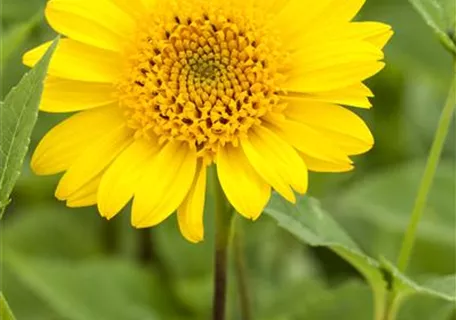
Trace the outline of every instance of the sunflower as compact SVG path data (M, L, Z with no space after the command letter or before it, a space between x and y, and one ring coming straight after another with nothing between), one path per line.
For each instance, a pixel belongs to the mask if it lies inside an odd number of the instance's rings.
M47 133L34 152L31 165L36 174L47 175L64 172L54 195L71 207L97 205L101 216L111 220L132 198L131 225L140 228L157 225L176 211L180 231L191 242L203 240L203 213L208 165L214 164L223 191L234 209L246 218L257 219L267 203L273 189L290 202L295 202L295 192L305 194L308 183L308 171L343 172L354 168L350 156L367 152L373 145L373 137L362 119L343 106L369 108L372 93L362 82L384 68L382 49L392 34L390 26L375 22L350 22L366 1L362 0L87 0L50 0L44 13L52 28L66 37L60 41L49 68L40 110L53 113L77 112ZM46 43L24 54L23 62L29 66L34 66L51 44Z

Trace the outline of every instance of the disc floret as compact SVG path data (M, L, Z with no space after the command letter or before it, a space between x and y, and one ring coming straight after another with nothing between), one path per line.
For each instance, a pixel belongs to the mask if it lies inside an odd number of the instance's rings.
M264 117L280 104L276 93L277 83L280 74L276 68L278 58L270 37L250 22L241 21L219 14L203 14L199 16L175 16L168 19L152 17L155 26L142 28L135 44L135 48L128 56L127 76L118 84L121 106L124 110L128 125L136 131L137 136L144 136L154 139L158 139L159 143L176 140L188 143L189 147L197 151L198 156L211 160L219 148L228 143L238 146L239 142L253 126L261 124Z

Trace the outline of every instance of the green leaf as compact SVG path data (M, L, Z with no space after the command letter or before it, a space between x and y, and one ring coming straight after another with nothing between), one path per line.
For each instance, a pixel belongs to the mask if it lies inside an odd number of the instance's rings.
M415 295L403 303L397 317L398 320L430 320L428 319L437 320L447 320L454 319L454 317L451 317L452 313L455 308L454 303L443 300L442 299L434 298L424 295Z
M4 296L2 292L0 292L0 319L5 320L15 320L15 318Z
M275 320L296 319L323 320L361 320L372 319L372 303L369 296L369 287L358 280L349 279L338 285L327 287L313 283L309 280L296 283L295 286L287 286L275 291L275 299L266 302L261 301L262 305L261 312L257 319ZM408 300L398 315L397 320L449 320L452 305L448 302L426 296L415 296Z
M421 285L408 278L399 271L394 265L384 258L381 258L381 262L382 268L391 274L394 280L394 286L400 296L403 298L416 294L420 294L434 297L453 302L456 302L456 274L449 275L441 277L436 277L428 280Z
M12 89L7 96L4 102L0 104L0 216L9 201L9 197L16 182L20 174L22 163L27 151L32 131L36 122L40 100L43 88L43 82L46 74L50 59L56 47L58 40L55 40L39 63L29 72L23 77L18 86Z
M456 6L454 0L409 0L411 3L420 14L428 25L432 28L443 44L453 55L456 55L456 30L455 26L456 16Z
M456 301L456 274L452 274L450 275L435 277L427 280L421 285L425 288L426 292L432 292L433 295L449 301Z
M384 307L387 290L387 284L381 271L379 263L375 260L365 255L346 233L336 222L331 216L322 210L317 200L309 197L299 197L295 206L290 204L276 194L274 194L265 212L278 222L279 226L285 229L304 242L312 246L319 246L328 247L354 266L366 279L370 284L374 294L377 318L380 319L380 315Z
M403 236L403 232L407 227L418 185L425 165L424 161L414 161L395 166L366 175L363 179L353 183L328 201L330 210L346 230L358 241L363 243L363 247L371 255L376 256L382 254L391 260L395 258ZM417 243L410 267L410 273L414 275L434 273L443 274L452 273L455 267L455 256L454 227L456 220L454 213L454 189L455 173L453 160L443 158L439 164L423 217L420 223L417 235Z
M83 262L65 261L54 259L50 260L28 257L15 253L10 250L5 250L4 259L4 266L16 275L20 281L26 285L56 311L63 319L76 320L116 319L135 320L139 319L146 320L159 319L151 308L152 302L151 296L154 291L160 292L159 288L154 288L153 278L147 273L130 263L116 259L92 260Z
M374 295L376 319L383 319L383 311L385 310L386 296L388 292L392 287L400 289L401 294L404 298L417 294L422 294L450 301L455 301L454 275L422 285L418 284L399 272L393 265L382 258L381 263L363 253L348 235L329 214L322 210L317 200L309 197L298 197L297 204L293 205L274 194L265 212L278 222L279 226L288 231L299 239L311 246L324 246L332 250L355 267L366 279L372 288Z

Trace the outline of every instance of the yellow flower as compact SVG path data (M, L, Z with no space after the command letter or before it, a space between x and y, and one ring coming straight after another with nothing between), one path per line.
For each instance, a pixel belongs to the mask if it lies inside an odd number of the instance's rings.
M111 219L132 199L132 224L136 227L149 227L159 224L176 210L181 233L191 242L203 240L203 213L207 166L215 162L223 192L237 212L250 219L257 219L270 198L271 187L290 202L296 201L294 191L302 194L307 191L307 171L338 172L352 170L353 164L349 156L364 153L373 146L373 137L361 118L341 105L369 108L372 92L361 82L383 69L383 47L393 33L388 25L374 22L350 22L363 5L364 0L52 0L46 6L46 17L50 25L66 38L61 40L50 66L40 109L47 112L78 112L51 130L39 144L32 158L32 168L38 174L46 175L64 172L56 191L56 197L71 207L97 205L102 216ZM47 43L24 54L24 63L32 67L51 44Z

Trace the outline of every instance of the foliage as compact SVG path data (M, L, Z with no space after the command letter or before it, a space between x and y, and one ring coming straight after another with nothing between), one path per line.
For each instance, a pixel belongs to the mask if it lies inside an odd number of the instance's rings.
M4 102L0 102L0 200L0 219L4 209L9 201L9 196L20 174L20 170L30 142L30 137L38 115L38 109L44 81L51 56L55 49L57 44L57 39L46 53L41 61L28 73L21 80L17 87L11 89Z

